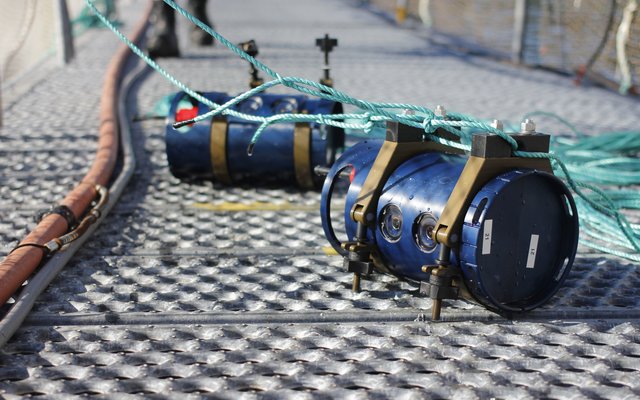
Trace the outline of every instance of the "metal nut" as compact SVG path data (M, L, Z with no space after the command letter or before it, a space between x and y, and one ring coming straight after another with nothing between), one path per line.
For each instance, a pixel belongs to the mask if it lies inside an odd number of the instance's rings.
M536 132L536 127L534 122L530 119L525 119L521 124L521 132L524 133L532 133Z
M495 119L494 119L491 124L491 127L498 130L504 130L504 126L502 121Z

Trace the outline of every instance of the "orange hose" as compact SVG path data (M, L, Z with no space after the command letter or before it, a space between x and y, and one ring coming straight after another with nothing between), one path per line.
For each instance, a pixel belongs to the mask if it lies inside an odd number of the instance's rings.
M100 122L98 140L98 147L94 161L90 169L80 183L70 192L60 204L69 207L77 218L81 217L92 201L96 196L96 184L106 186L113 172L117 159L119 140L117 105L118 94L123 68L130 54L129 47L122 45L110 62L106 72L102 91L99 116ZM42 249L32 246L25 246L17 249L8 255L0 264L0 305L5 303L23 283L36 269L42 261L44 254ZM20 243L33 243L43 245L53 239L63 235L69 230L65 218L57 214L49 214L43 218L37 226ZM151 10L151 1L136 28L132 37L132 42L139 42L144 33Z

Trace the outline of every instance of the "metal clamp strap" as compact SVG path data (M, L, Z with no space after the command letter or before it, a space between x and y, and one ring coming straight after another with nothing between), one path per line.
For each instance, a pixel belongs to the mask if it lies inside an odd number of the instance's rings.
M36 222L39 222L47 216L51 214L57 214L61 216L65 219L69 231L73 229L78 225L78 221L72 210L68 206L64 205L58 205L53 207L49 210L44 212L39 213L36 218Z
M311 165L311 127L309 123L296 123L294 130L294 138L293 142L294 146L294 163L295 177L298 184L301 188L308 189L315 188Z
M219 182L230 185L232 180L228 170L227 157L227 145L228 123L225 118L216 118L211 122L210 133L210 153L213 176Z

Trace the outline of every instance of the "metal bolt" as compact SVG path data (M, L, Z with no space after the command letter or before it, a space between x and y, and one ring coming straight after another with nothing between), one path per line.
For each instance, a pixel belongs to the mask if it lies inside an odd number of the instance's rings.
M442 305L442 300L440 299L433 299L432 304L432 320L435 321L440 320L441 309Z
M491 127L498 130L504 130L504 126L502 121L495 119L494 119L491 124Z
M530 119L525 119L521 124L521 133L535 133L536 131L536 127L534 122Z
M446 118L447 114L446 109L441 105L437 105L435 108L434 112L435 116L443 118Z
M359 293L361 290L361 278L359 273L354 273L353 277L352 286L352 291L356 293Z

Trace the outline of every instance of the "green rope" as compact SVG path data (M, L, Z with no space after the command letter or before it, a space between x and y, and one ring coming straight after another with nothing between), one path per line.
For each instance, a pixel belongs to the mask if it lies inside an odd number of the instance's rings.
M90 7L85 6L76 17L70 21L73 28L73 33L77 36L89 29L102 26L100 18L94 13ZM94 0L98 4L96 7L101 10L101 14L105 15L112 22L117 25L121 25L116 19L116 9L113 0Z
M581 234L580 243L593 249L633 260L640 261L639 241L640 237L640 225L630 223L621 211L640 209L640 193L634 189L640 182L640 159L636 156L640 149L640 131L620 132L603 132L596 136L587 136L581 132L571 123L552 113L535 112L527 115L546 116L561 122L577 137L553 143L554 165L558 174L562 174L570 187L577 194L576 203L581 226Z
M595 185L635 184L640 181L638 161L632 156L640 147L640 133L614 132L606 138L588 138L567 121L557 115L538 111L528 115L553 117L569 128L579 141L565 138L556 138L552 153L539 153L519 151L516 141L501 130L495 129L488 123L466 115L457 113L448 113L447 118L438 117L428 108L411 104L370 102L352 97L343 92L316 82L296 77L284 77L249 55L171 0L163 1L243 59L250 63L273 79L232 99L223 105L216 104L185 85L147 56L121 33L94 5L94 0L84 0L104 24L110 28L131 50L165 78L195 99L211 108L209 112L175 126L196 122L221 114L234 116L259 125L252 137L248 151L250 155L254 145L266 128L275 123L310 122L335 126L347 129L361 129L367 134L383 122L392 121L423 129L425 133L425 138L464 150L470 150L470 136L476 131L496 134L508 143L517 157L549 158L557 172L578 197L576 201L582 226L581 243L594 249L634 260L640 259L640 227L629 223L622 211L623 207L640 206L640 197L628 191L618 193ZM363 112L346 114L280 114L267 117L261 117L236 111L231 108L244 100L276 85L283 85L304 94L355 106ZM433 134L439 127L461 138L460 143L449 141ZM590 237L614 246L601 245L583 237ZM415 113L397 113L392 110L411 110ZM590 167L585 168L586 161Z
M233 106L250 96L261 92L272 86L282 85L312 96L328 99L346 104L350 104L375 115L416 127L424 127L427 134L432 134L439 126L455 134L455 128L466 123L499 135L515 149L517 145L515 141L503 132L470 117L459 114L460 120L435 120L433 111L420 106L400 103L375 103L357 99L335 89L310 80L294 77L283 77L253 57L246 53L208 26L171 0L163 0L169 5L190 21L199 27L235 53L274 79L233 99L224 105L198 117L195 122L223 113ZM273 119L265 118L251 140L250 150L266 128L273 123ZM421 122L409 115L391 113L386 109L412 110L427 116ZM308 115L306 121L313 122L318 122L320 115ZM278 118L280 122L291 122L284 118ZM364 113L359 118L367 119L368 115Z

